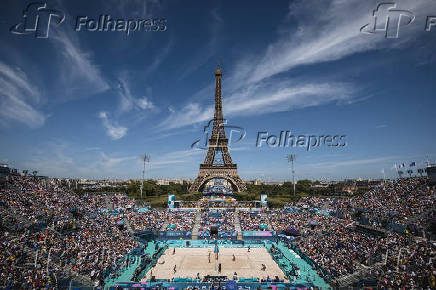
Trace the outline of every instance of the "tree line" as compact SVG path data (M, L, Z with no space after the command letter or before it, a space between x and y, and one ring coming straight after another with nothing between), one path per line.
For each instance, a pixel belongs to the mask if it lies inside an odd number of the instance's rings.
M298 200L301 196L305 196L312 195L316 196L333 194L334 190L333 186L325 187L313 187L313 185L319 184L319 182L305 179L296 182L296 196L293 195L293 182L284 182L283 185L269 185L265 184L257 185L246 183L247 188L246 192L234 193L234 197L240 201L251 201L260 199L260 194L264 193L268 195L268 203L272 206L281 206L286 203L294 200ZM189 188L190 184L185 181L182 184L170 182L169 185L158 185L155 180L145 180L143 184L143 192L142 197L144 202L149 202L153 205L160 206L166 206L168 194L174 194L177 200L190 201L198 200L202 197L202 193L190 193ZM96 189L87 189L86 192L124 192L129 196L141 201L140 186L142 181L131 180L116 187L104 187ZM78 192L79 194L85 190L79 188Z

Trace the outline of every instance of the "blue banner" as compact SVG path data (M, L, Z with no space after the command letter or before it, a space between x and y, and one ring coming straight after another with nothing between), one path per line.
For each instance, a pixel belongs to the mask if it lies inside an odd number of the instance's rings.
M192 232L190 231L160 231L158 235L160 239L192 239Z
M243 231L242 234L244 239L275 239L277 235L278 234L274 231Z
M221 239L229 239L236 240L237 238L237 231L219 231L218 234L218 238ZM200 231L198 234L198 238L201 239L206 239L210 238L210 231Z

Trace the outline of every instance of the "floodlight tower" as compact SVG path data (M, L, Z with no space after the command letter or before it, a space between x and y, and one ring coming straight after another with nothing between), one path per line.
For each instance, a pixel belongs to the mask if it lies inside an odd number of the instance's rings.
M295 177L294 162L296 159L296 155L294 154L290 154L286 156L289 163L291 163L292 176L293 182L293 191L294 197L296 196L296 192Z
M142 181L140 187L141 203L143 199L143 185L144 181L145 171L146 162L149 162L150 160L150 155L144 154L141 158L143 161L143 166L142 177Z

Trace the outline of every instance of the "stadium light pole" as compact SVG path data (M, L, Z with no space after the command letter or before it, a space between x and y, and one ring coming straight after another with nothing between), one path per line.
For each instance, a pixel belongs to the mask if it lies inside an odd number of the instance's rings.
M288 162L291 163L292 176L293 182L293 192L295 198L296 194L295 177L294 162L296 159L296 155L294 154L290 154L288 155L287 156Z
M146 154L145 154L141 157L143 160L143 166L142 177L142 181L140 187L141 203L143 200L143 187L145 172L145 168L146 162L149 162L150 160L150 156Z

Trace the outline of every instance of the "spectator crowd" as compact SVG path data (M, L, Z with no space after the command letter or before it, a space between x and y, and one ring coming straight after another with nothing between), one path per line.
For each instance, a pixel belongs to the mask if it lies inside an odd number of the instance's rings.
M336 282L347 276L358 273L360 277L377 280L379 287L395 289L403 288L418 289L434 288L436 284L436 248L433 235L427 228L434 220L435 190L425 178L406 178L387 182L373 188L364 194L350 198L332 198L304 197L282 208L259 211L241 210L235 212L228 210L220 211L177 210L169 212L163 209L140 209L134 200L121 193L107 194L83 194L79 196L63 187L35 177L13 176L0 189L0 287L10 286L17 289L38 288L54 288L60 281L71 277L87 285L102 286L106 277L115 275L123 264L128 254L141 245L132 234L138 231L192 231L195 224L199 224L199 232L207 231L214 225L221 231L233 231L238 218L242 231L255 231L270 230L293 237L292 244L331 275ZM368 226L362 228L356 225Z
M251 211L239 211L239 218L242 231L256 231L267 230L268 228L268 224L267 217L261 214L263 213L256 211L255 212Z
M234 217L234 213L230 211L220 212L212 212L204 211L206 212L202 212L199 232L208 231L209 231L212 226L217 228L218 231L232 231L235 229L234 222L235 224Z
M133 202L122 194L116 195L84 195L80 197L58 186L43 182L32 177L13 177L9 182L6 187L1 189L0 207L1 217L1 237L0 246L9 250L2 252L1 257L0 286L13 285L19 288L47 287L54 285L55 281L73 275L84 283L91 283L95 285L102 285L106 276L117 269L118 264L123 257L138 246L138 242L129 235L123 223L122 213L117 208L130 208ZM104 210L99 206L108 204L114 205L112 212ZM11 245L15 245L20 250L15 250Z

